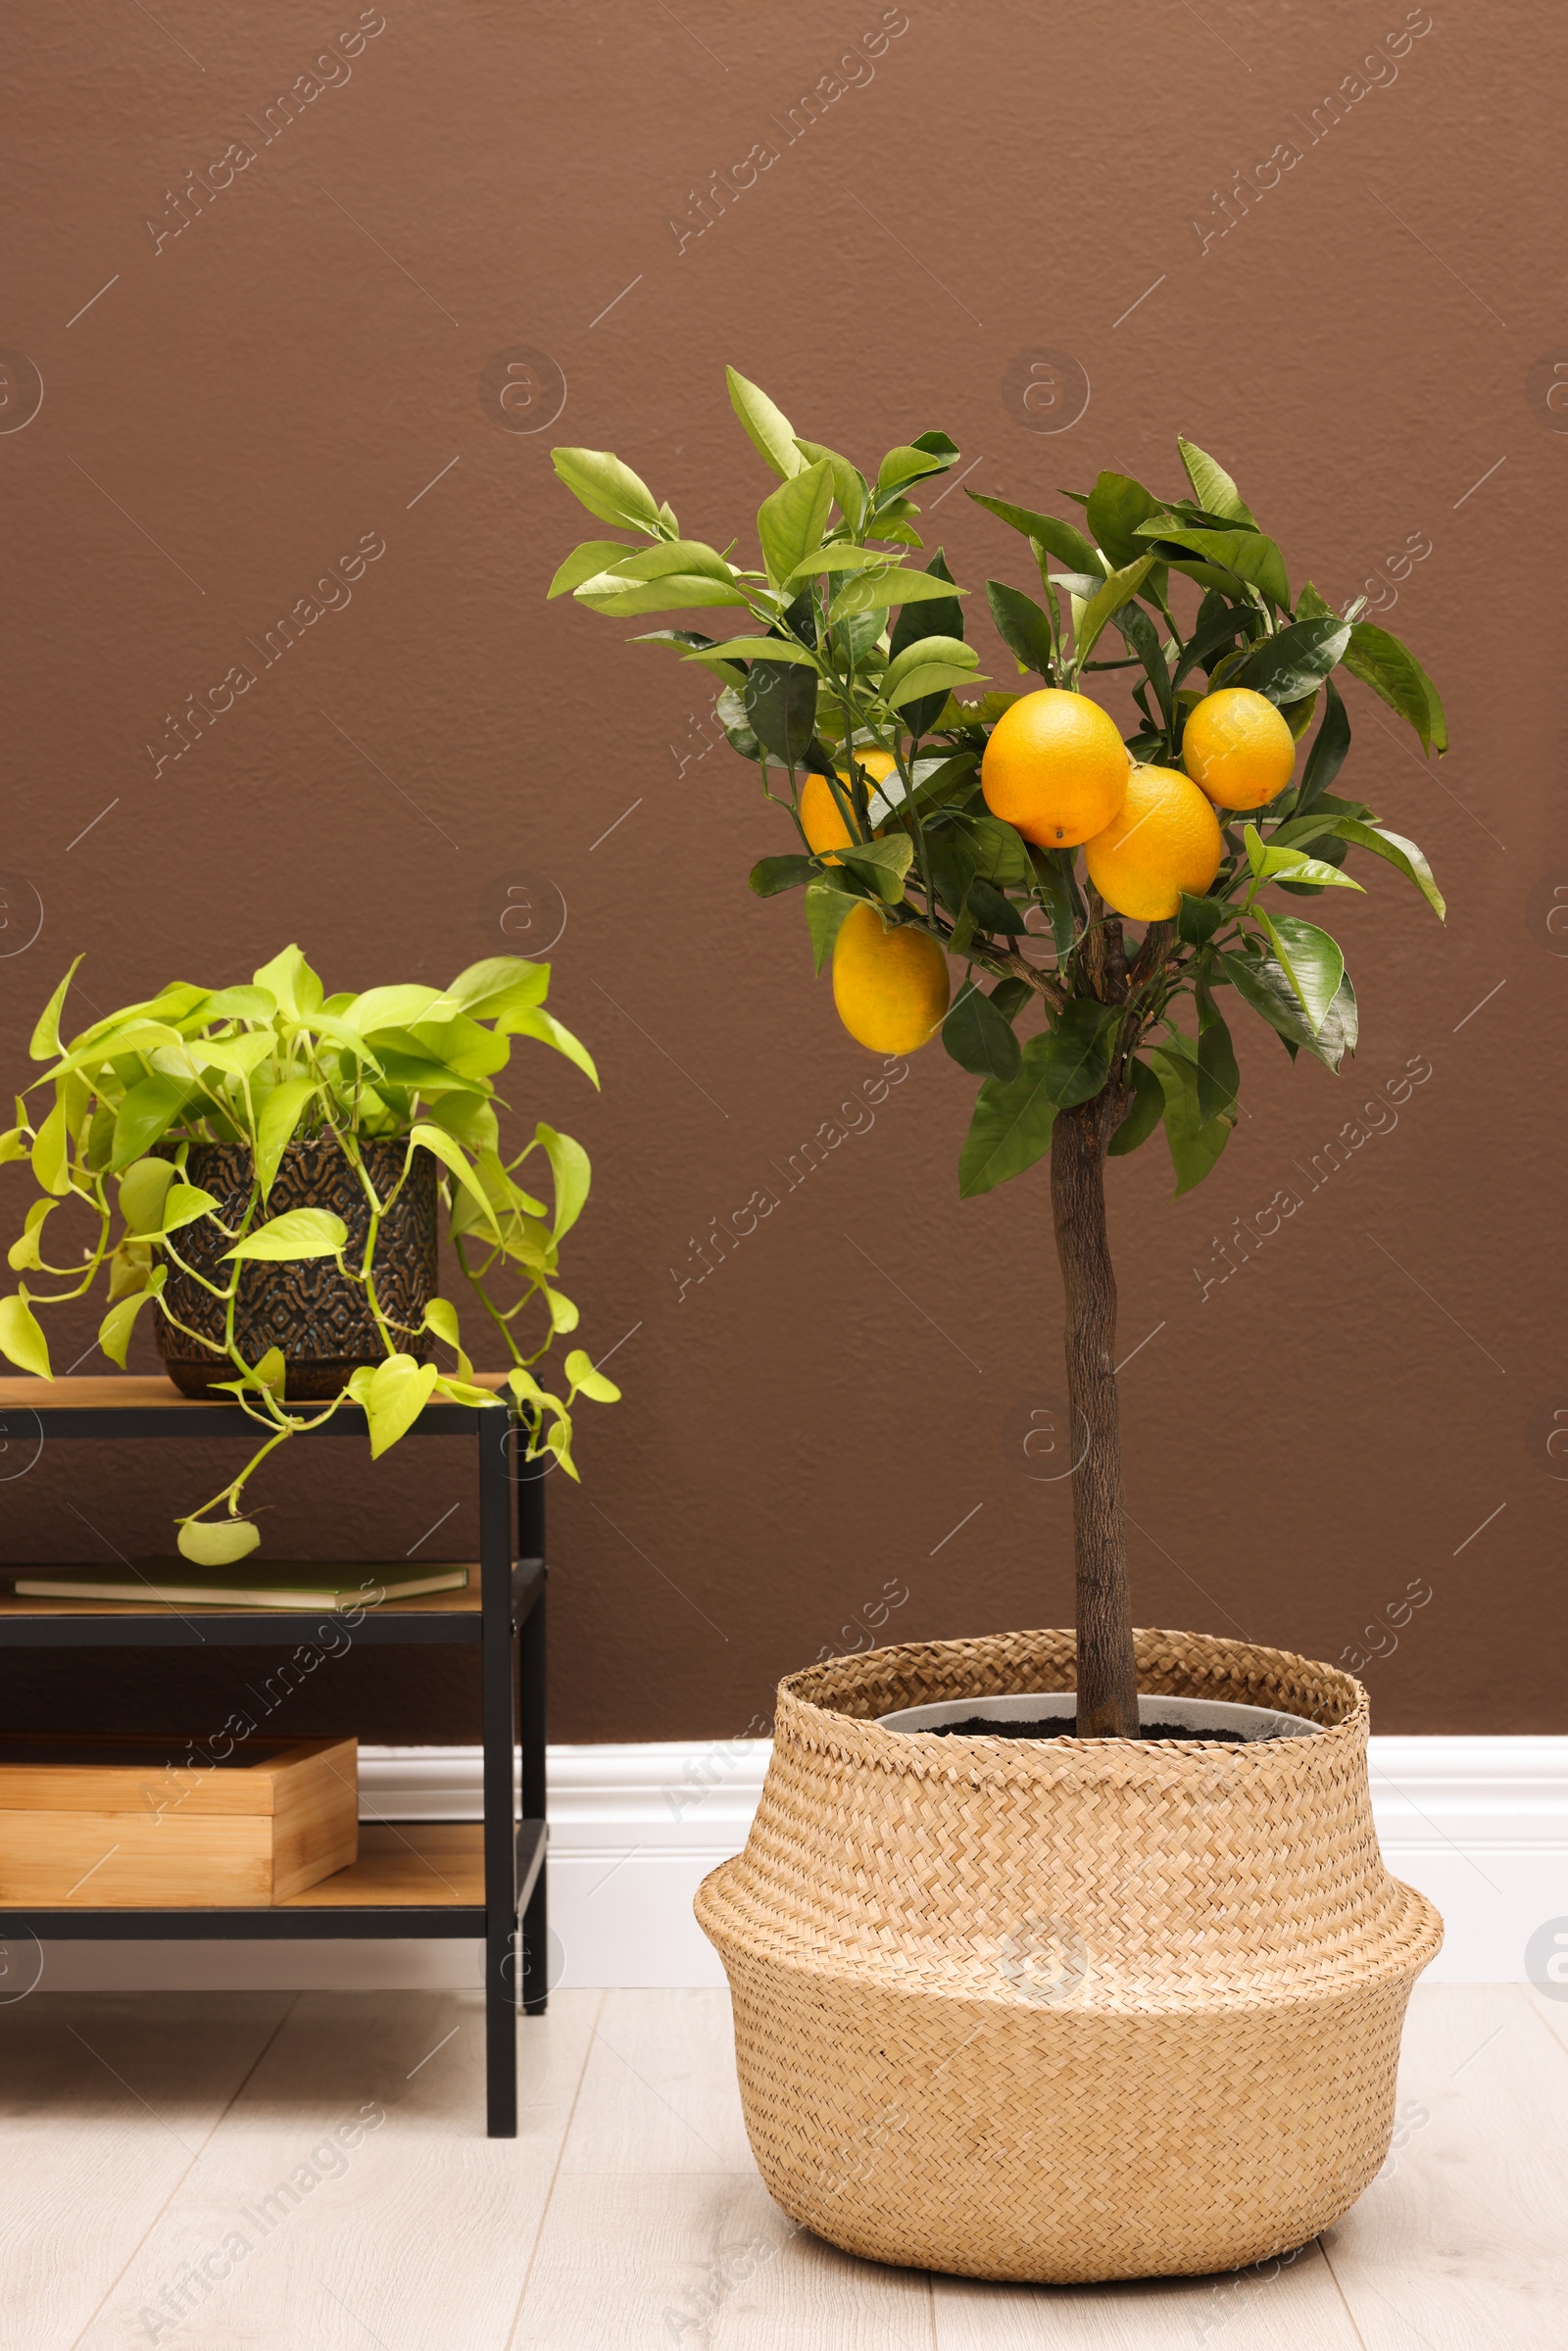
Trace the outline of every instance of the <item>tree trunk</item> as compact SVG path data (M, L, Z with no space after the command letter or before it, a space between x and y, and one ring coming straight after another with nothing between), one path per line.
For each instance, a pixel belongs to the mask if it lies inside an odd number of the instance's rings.
M1092 1100L1056 1113L1050 1150L1054 1233L1065 1291L1065 1350L1072 1451L1076 1590L1078 1737L1138 1737L1137 1689L1126 1574L1118 1400L1114 1375L1116 1290L1106 1238L1103 1174L1106 1147L1127 1105L1126 1090L1112 1084Z

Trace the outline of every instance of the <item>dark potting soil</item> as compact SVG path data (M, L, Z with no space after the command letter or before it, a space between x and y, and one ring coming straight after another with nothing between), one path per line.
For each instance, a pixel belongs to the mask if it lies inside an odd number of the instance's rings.
M1049 1739L1078 1736L1075 1718L1056 1717L1034 1720L996 1720L978 1716L931 1727L938 1736L986 1736L1019 1739ZM1228 1743L1248 1743L1245 1735L1233 1729L1199 1729L1183 1724L1151 1723L1142 1724L1139 1736L1142 1740L1206 1741Z

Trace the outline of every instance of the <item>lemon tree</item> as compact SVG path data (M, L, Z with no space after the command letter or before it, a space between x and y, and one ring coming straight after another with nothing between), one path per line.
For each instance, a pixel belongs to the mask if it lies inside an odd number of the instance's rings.
M1182 480L1167 493L1102 470L1069 516L965 490L1026 546L1039 583L985 582L986 607L1019 683L992 692L966 629L966 597L938 548L925 558L915 491L957 461L955 442L934 429L889 449L873 474L795 429L763 391L729 369L731 405L776 483L757 512L755 563L685 535L675 515L617 456L576 448L552 453L562 480L612 537L588 540L564 561L549 589L612 619L678 613L706 621L638 632L714 676L718 722L753 771L783 836L753 867L750 886L763 899L799 892L815 969L832 956L837 1008L853 1036L876 1049L907 1051L932 1034L980 1086L957 1170L962 1197L980 1196L1050 1156L1054 1232L1065 1285L1067 1377L1074 1428L1079 1734L1136 1737L1137 1705L1125 1566L1114 1339L1116 1293L1105 1234L1103 1163L1164 1133L1179 1194L1211 1172L1235 1126L1240 1076L1230 1022L1240 1012L1336 1072L1357 1044L1357 1001L1339 944L1302 902L1363 886L1346 867L1357 852L1395 868L1442 918L1445 905L1421 850L1336 787L1352 738L1336 673L1348 672L1411 726L1428 756L1447 748L1442 701L1414 654L1355 606L1340 614L1308 580L1293 588L1284 555L1216 460L1179 439ZM1086 691L1104 674L1112 692L1132 688L1125 732Z

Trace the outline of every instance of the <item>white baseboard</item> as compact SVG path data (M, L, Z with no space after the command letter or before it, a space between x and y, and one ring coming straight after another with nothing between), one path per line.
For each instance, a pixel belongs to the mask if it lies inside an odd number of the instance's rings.
M738 1739L554 1747L549 1751L552 1979L566 1987L720 1985L723 1974L691 1914L699 1880L742 1845L761 1788L769 1742ZM1537 1926L1568 1911L1568 1737L1375 1737L1370 1744L1374 1810L1388 1867L1435 1901L1446 1924L1446 1942L1427 1980L1455 1983L1525 1981L1524 1948ZM50 1942L43 1979L53 1988L370 1988L477 1984L476 1943L407 1940L380 1942ZM361 1748L361 1817L397 1821L479 1818L480 1771L477 1747L426 1748Z

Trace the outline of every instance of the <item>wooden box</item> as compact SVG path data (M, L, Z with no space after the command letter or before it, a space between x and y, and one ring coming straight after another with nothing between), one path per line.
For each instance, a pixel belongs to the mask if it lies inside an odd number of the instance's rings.
M357 1739L295 1740L256 1737L237 1742L221 1762L186 1739L94 1735L53 1737L0 1734L0 1904L128 1908L267 1906L280 1902L353 1863L358 1855Z

